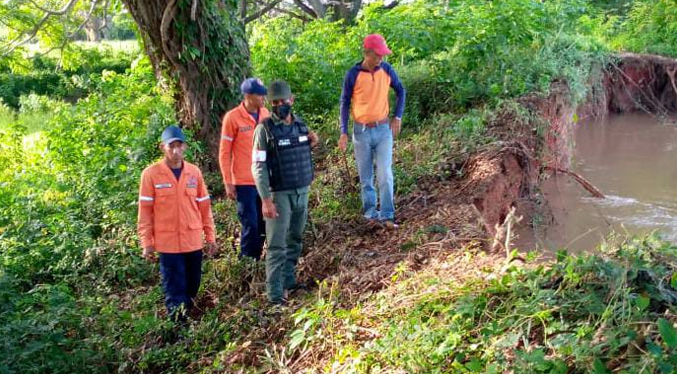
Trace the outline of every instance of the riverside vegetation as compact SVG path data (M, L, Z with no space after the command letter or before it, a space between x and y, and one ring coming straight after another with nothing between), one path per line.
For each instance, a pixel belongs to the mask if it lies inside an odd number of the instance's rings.
M282 314L269 312L261 295L262 265L238 260L235 252L236 220L233 204L217 198L214 207L222 253L205 264L198 316L186 329L176 329L164 316L156 266L142 261L135 232L138 179L143 167L159 157L156 145L160 130L175 120L172 90L157 81L147 58L139 52L96 51L84 48L72 53L70 65L50 56L34 59L9 58L0 64L0 292L0 373L216 372L461 373L674 372L677 368L677 248L655 236L613 239L593 255L571 256L562 251L552 263L531 262L495 270L496 260L473 241L435 257L419 271L404 265L397 267L386 286L355 299L341 293L342 283L329 276ZM247 26L254 72L265 80L286 79L295 91L299 111L325 140L315 156L322 174L312 188L310 234L357 217L360 199L354 182L355 166L334 148L342 72L359 60L359 39L368 32L382 32L394 51L392 62L408 90L404 131L395 148L395 175L399 198L406 201L422 188L436 188L445 164L495 142L490 124L505 110L533 117L517 100L524 95L547 95L553 81L567 83L573 104L583 102L596 72L619 50L677 55L677 6L672 1L510 0L495 2L418 0L385 10L378 3L365 6L354 25L318 20L305 23L283 15L265 18ZM403 239L393 251L414 252L452 228L430 225ZM206 146L189 133L190 160L200 162L206 158ZM221 175L210 173L206 180L214 196L222 195ZM472 269L473 277L463 276L453 268Z

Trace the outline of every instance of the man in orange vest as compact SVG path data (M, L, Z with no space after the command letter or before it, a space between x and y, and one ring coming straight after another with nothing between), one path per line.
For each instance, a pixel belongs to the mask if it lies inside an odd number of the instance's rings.
M138 229L144 256L148 261L156 261L156 252L159 253L160 269L166 305L170 318L181 321L185 320L188 312L192 307L200 285L203 249L208 256L216 252L215 233L210 198L201 172L197 166L184 161L184 153L186 149L185 138L180 128L172 125L163 130L160 148L165 156L162 160L146 168L142 173L139 194ZM203 234L207 244L203 244Z
M244 96L243 102L225 115L223 120L219 156L220 167L228 198L237 202L237 209L238 217L242 227L240 238L240 256L246 256L259 261L262 252L262 248L265 236L265 226L262 213L262 203L256 188L254 179L251 171L253 138L254 130L260 121L270 116L268 110L264 107L267 90L262 81L256 78L248 78L241 84L241 91Z

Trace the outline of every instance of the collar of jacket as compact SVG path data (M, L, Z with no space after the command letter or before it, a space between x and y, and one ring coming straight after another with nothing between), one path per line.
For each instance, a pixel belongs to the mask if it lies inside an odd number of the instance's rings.
M355 65L360 71L369 72L375 72L382 69L383 68L382 66L383 62L379 63L380 64L376 66L373 71L367 69L362 66L362 64L364 60L361 60L360 62Z

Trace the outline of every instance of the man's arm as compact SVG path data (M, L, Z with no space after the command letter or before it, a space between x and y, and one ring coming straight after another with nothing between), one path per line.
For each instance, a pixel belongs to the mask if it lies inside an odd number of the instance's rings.
M233 123L228 114L224 116L222 127L219 151L219 162L224 184L226 187L226 192L229 198L234 199L235 197L234 192L232 172L232 145L237 135L237 128Z
M259 195L262 199L271 198L269 175L269 171L266 163L268 155L267 146L267 137L265 128L263 124L259 124L255 129L254 138L254 143L252 149L252 173Z
M340 102L340 120L341 134L348 134L348 124L349 120L351 103L355 82L359 71L355 69L350 69L344 78L342 86L342 92Z
M200 172L198 182L198 192L196 200L201 215L201 219L205 236L205 240L209 243L215 243L215 230L212 211L211 208L211 199L207 188L202 175Z
M147 170L144 170L141 177L141 181L139 189L139 201L137 228L141 243L141 247L144 249L154 247L154 229L153 225L154 211L154 201L155 195L154 190L154 186Z
M390 85L394 90L396 94L396 104L394 113L394 117L401 120L403 115L405 104L406 95L406 91L399 77L393 68L388 64L384 64L386 71L389 75L391 79Z
M252 172L255 182L257 190L262 201L262 213L264 217L269 219L276 218L278 214L272 198L272 194L270 188L269 171L267 166L268 150L268 141L267 132L264 124L259 124L255 130L254 139L254 144L252 150Z

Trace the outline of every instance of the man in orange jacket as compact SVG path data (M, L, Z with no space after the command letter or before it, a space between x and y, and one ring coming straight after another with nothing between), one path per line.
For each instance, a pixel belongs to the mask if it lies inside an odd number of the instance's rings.
M216 252L215 233L210 198L201 172L197 166L183 160L186 148L185 139L181 129L175 126L169 126L164 130L160 147L164 154L164 159L148 167L142 172L139 196L138 229L144 256L148 261L156 261L156 251L159 255L163 289L165 294L165 302L170 318L183 321L192 306L200 285L203 248L208 256ZM207 245L203 243L203 232Z
M265 226L262 213L262 203L256 188L253 176L251 171L253 138L254 130L259 122L271 116L264 106L267 90L263 83L258 78L248 78L241 84L241 91L244 96L243 102L225 115L223 120L219 156L220 167L228 198L237 201L237 209L238 217L242 227L240 238L241 256L247 256L259 261L262 252L265 235Z

